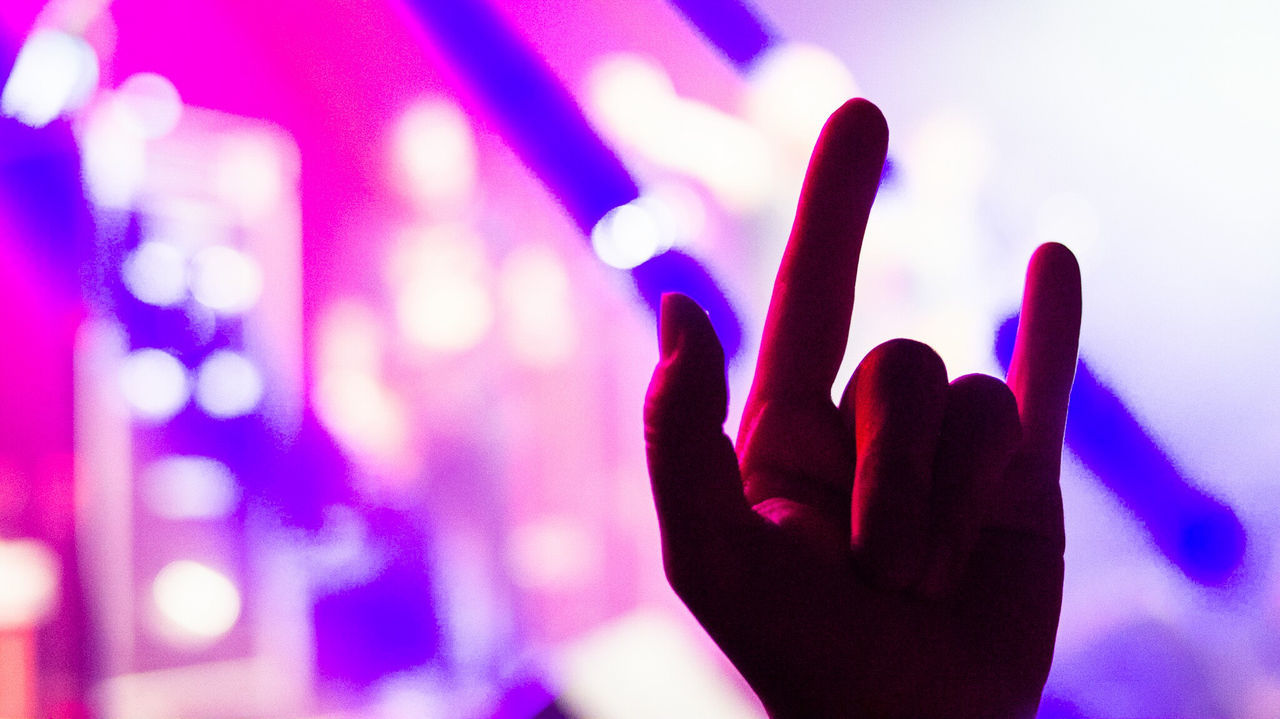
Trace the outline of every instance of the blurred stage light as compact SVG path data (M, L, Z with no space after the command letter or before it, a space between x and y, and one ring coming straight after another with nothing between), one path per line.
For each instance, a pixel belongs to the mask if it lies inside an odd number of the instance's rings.
M120 104L110 99L91 107L85 117L80 134L82 166L86 188L90 197L96 205L106 208L129 208L141 186L146 167L146 155L145 138L136 118Z
M152 597L160 622L158 628L163 635L180 644L204 645L226 634L239 619L241 608L241 596L234 583L224 574L203 564L189 560L178 560L167 565L157 573L152 586Z
M120 378L122 393L137 417L153 421L162 421L170 418L183 408L188 401L190 390L186 368L176 357L160 349L144 348L130 353L122 363Z
M36 31L29 37L17 56L11 73L0 96L0 112L32 127L43 127L63 113L81 107L90 97L97 86L99 74L98 60L92 48L80 37L56 30L43 29Z
M593 69L588 79L588 104L596 121L614 141L641 154L646 160L697 179L721 202L737 212L755 208L768 199L774 178L772 151L759 132L737 118L707 104L679 97L665 70L653 60L633 54L621 53L605 57Z
M601 261L615 268L628 269L636 267L670 248L675 240L672 229L648 204L636 200L617 207L605 214L591 232L591 241L593 249Z
M548 517L513 527L508 539L506 557L508 566L516 583L524 588L561 591L581 589L587 586L600 571L604 560L604 549L599 537L593 534L580 522L570 517Z
M217 418L228 418L240 416L250 413L258 406L264 392L264 381L258 368L242 354L228 350L219 350L210 354L196 371L195 398L198 405L208 414Z
M152 139L165 136L177 126L182 114L183 107L181 97L171 81L156 73L138 73L129 77L117 88L114 98L123 110L128 113L145 138Z
M463 351L476 345L484 336L492 321L493 311L487 293L482 285L474 279L461 276L447 277L441 276L432 281L425 278L405 286L398 294L396 308L398 323L407 338L428 349L451 352Z
M331 593L369 582L384 568L388 560L385 549L373 543L368 521L356 510L346 505L336 504L323 508L323 523L306 553L312 588L321 593Z
M225 518L234 512L240 500L240 491L231 470L223 463L210 457L173 455L156 460L145 468L140 475L141 492L148 507L155 515L171 520L214 519Z
M1189 579L1205 586L1225 586L1237 579L1249 544L1245 528L1230 506L1195 486L1174 464L1111 389L1098 379L1083 359L1077 366L1065 431L1066 445L1081 461L1137 517L1161 552ZM1014 315L1001 324L996 334L996 354L1002 367L1008 370L1016 339L1018 316Z
M571 302L568 274L559 257L549 248L536 245L521 245L512 251L504 261L499 281L506 333L513 352L521 361L534 366L549 367L567 360L577 347L578 332Z
M262 291L262 272L257 261L240 251L223 245L217 245L205 248L196 253L191 262L191 291L196 300L218 314L238 314L252 307L258 300Z
M225 140L222 144L214 170L214 189L218 197L237 212L241 221L250 225L259 223L282 202L286 189L285 168L281 166L282 157L286 156L271 137L265 135L245 134Z
M486 282L487 263L481 249L482 241L463 226L448 225L430 228L424 232L406 233L407 244L393 257L389 269L390 281L396 289L395 308L398 326L408 340L426 349L443 352L460 352L475 346L484 338L494 319L493 303Z
M655 209L664 220L670 223L677 244L694 243L706 231L708 223L708 211L702 197L685 183L674 181L661 181L646 187L642 196L643 203Z
M49 546L42 542L31 539L0 540L0 631L15 629L27 629L37 624L54 610L58 601L60 576L59 558Z
M671 0L671 4L677 8L700 32L732 62L740 68L748 68L776 42L774 30L746 3L739 0Z
M371 702L370 719L421 719L425 717L440 717L449 716L457 710L451 708L451 704L456 707L443 687L433 687L426 681L408 676L394 676L384 680L377 685L375 696ZM531 715L521 719L532 719Z
M383 460L395 457L405 445L408 431L404 409L397 398L372 375L361 371L338 370L322 372L316 384L315 399L317 413L324 424L347 449Z
M658 138L672 130L669 105L678 100L673 83L660 64L648 57L630 53L615 53L602 58L593 66L587 79L588 104L597 123L607 128L611 134L629 143L640 145L650 144L649 138Z
M148 304L164 307L176 305L186 298L188 289L186 259L180 250L169 242L151 240L141 242L124 260L121 270L124 284L135 297Z
M803 43L789 42L771 45L749 69L745 113L752 122L766 132L794 146L812 147L822 127L832 112L858 93L858 88L850 72L834 54L818 46Z
M537 52L513 29L498 10L485 0L444 3L421 0L410 0L406 4L429 33L431 41L485 107L520 158L556 196L582 232L589 236L606 213L639 197L639 190L631 174L585 120L581 109ZM741 345L741 324L718 283L694 257L669 251L631 270L643 300L656 315L663 291L683 291L708 308L712 321L725 341L726 354L732 359Z
M727 360L731 362L737 357L742 345L742 326L725 293L715 280L694 257L674 249L655 256L631 270L633 279L642 298L655 314L659 311L662 294L666 292L680 292L695 300L706 312L724 348Z
M679 622L658 611L641 609L612 621L569 645L558 658L557 679L562 691L560 701L577 715L597 719L689 719L709 717L752 719L762 716L755 702L746 698L746 690L735 685L716 662L714 646L689 622Z
M380 317L370 306L356 300L343 299L334 301L324 308L320 315L315 332L317 340L316 363L319 372L352 371L368 373L376 373L381 367L383 351L386 340Z
M574 99L535 50L503 17L503 12L486 0L439 2L435 0L409 0L405 4L423 24L437 50L447 58L461 79L476 95L520 158L553 192L582 231L588 233L605 212L638 196L638 190L630 174L590 127Z
M396 125L393 141L394 154L400 190L407 196L433 211L451 213L465 206L472 194L476 183L477 155L474 136L469 120L457 105L445 99L432 99L415 104L406 110Z

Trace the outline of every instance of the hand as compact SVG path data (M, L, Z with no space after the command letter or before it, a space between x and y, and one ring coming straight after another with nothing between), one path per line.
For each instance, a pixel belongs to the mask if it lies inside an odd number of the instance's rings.
M948 384L944 363L927 345L898 339L875 348L859 365L836 407L830 395L847 342L861 242L885 157L888 129L875 105L854 99L832 114L816 146L768 312L757 370L745 408L736 451L723 431L727 401L723 350L704 312L686 296L664 296L660 321L660 356L645 406L647 455L661 532L666 573L674 589L752 687L772 717L1032 717L1051 663L1062 590L1064 535L1058 476L1066 409L1075 367L1080 313L1079 271L1071 252L1061 245L1042 245L1030 262L1015 353L1007 382L972 374Z

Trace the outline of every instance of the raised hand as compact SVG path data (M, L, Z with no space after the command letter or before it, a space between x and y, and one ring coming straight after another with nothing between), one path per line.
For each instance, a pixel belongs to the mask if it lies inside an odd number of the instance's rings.
M847 342L861 242L885 157L888 129L875 105L854 99L832 114L816 146L769 308L756 375L745 408L736 451L723 431L727 402L723 351L704 312L686 296L664 296L660 321L660 359L645 404L647 455L662 536L665 570L674 589L752 687L772 717L1032 717L1050 666L1061 600L1064 538L1058 475L1067 402L1075 366L1080 312L1079 270L1071 253L1059 244L1038 248L1029 267L1014 358L1007 381L973 374L949 383L943 361L927 345L900 339L878 346L860 363L837 406L830 397Z

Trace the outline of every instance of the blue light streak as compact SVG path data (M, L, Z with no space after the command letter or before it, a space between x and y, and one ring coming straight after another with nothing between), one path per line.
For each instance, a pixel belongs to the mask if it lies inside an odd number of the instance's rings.
M576 102L536 53L485 0L456 0L449 2L406 0L406 6L414 13L480 103L494 117L511 147L560 201L586 237L606 213L639 197L639 187L621 162L590 127ZM741 325L718 283L698 261L684 253L666 252L631 270L641 296L656 315L663 292L676 291L692 297L706 308L725 345L727 357L734 357L741 344Z
M1085 361L1078 362L1066 428L1066 445L1143 523L1160 551L1192 581L1207 586L1221 586L1230 582L1243 562L1247 539L1243 525L1229 506L1198 488L1184 476L1109 387L1096 377ZM1001 325L996 336L996 356L1006 372L1012 355L1018 320L1016 314Z
M669 251L651 259L631 270L633 278L642 297L651 308L659 307L662 293L678 290L697 302L707 313L725 350L726 360L736 357L741 348L742 328L738 319L723 292L702 266L693 258L678 251Z
M671 0L671 4L740 70L746 70L775 42L776 34L763 18L746 3L738 0Z

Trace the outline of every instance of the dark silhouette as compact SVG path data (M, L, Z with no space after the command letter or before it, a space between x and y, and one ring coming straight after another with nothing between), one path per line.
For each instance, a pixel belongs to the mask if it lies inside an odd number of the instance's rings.
M704 312L684 295L665 295L660 319L660 358L645 405L647 451L668 579L677 593L748 681L772 717L1032 717L1051 663L1062 592L1063 520L1058 478L1066 408L1076 361L1080 311L1079 271L1072 253L1060 244L1039 247L1030 262L1014 356L1007 380L972 374L948 384L944 363L927 345L896 339L874 349L859 365L837 406L829 398L847 342L861 241L886 154L887 127L876 106L855 99L834 112L817 143L768 311L756 376L746 403L736 451L723 431L727 400L723 350Z

